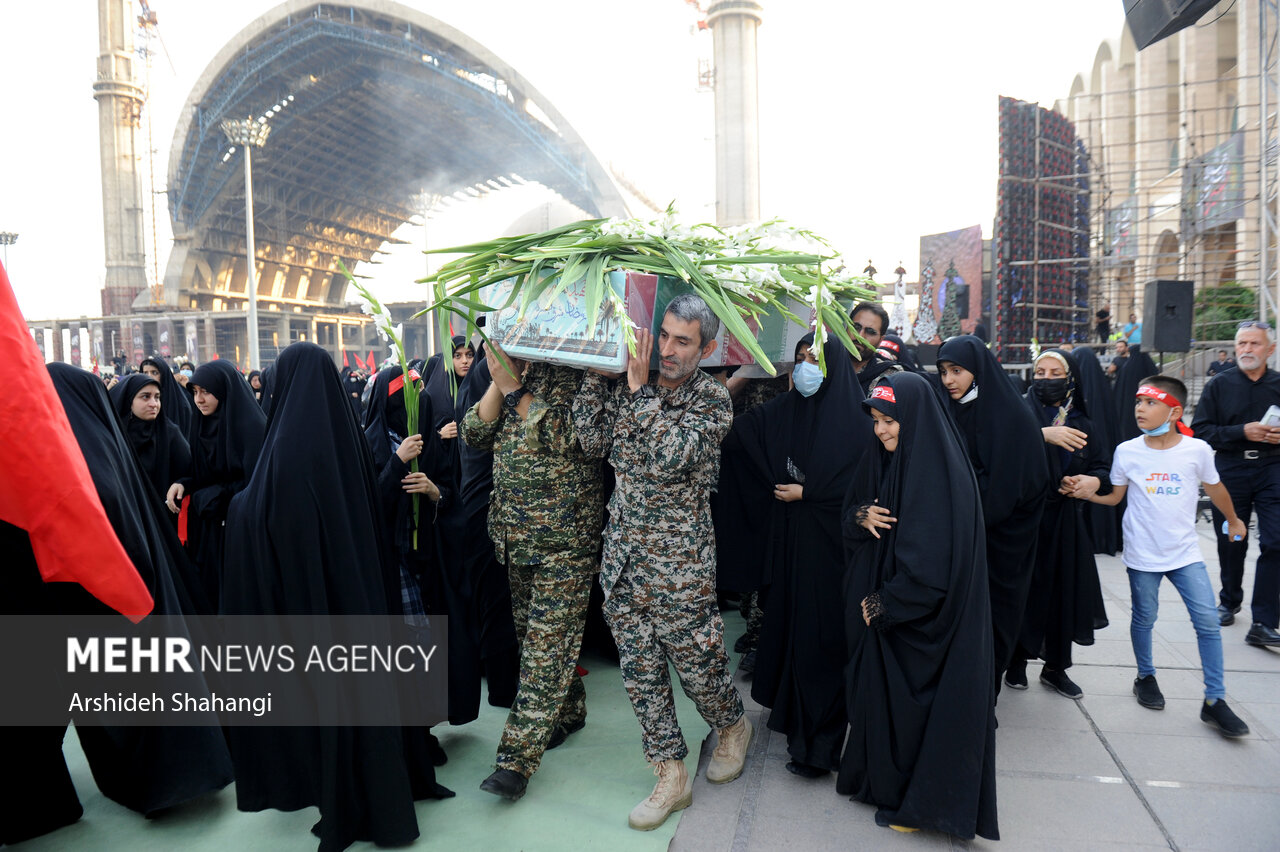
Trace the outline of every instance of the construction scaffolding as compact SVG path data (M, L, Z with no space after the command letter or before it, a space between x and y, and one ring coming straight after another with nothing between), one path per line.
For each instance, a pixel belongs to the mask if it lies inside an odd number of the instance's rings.
M1143 285L1158 278L1194 281L1197 307L1192 336L1198 339L1230 339L1240 318L1276 316L1276 194L1277 20L1275 0L1237 0L1223 3L1196 25L1138 52L1128 31L1100 45L1090 73L1077 76L1068 95L1055 108L1073 122L1084 149L1079 176L1093 188L1089 214L1088 291L1089 315L1110 304L1114 329L1131 313L1143 316Z

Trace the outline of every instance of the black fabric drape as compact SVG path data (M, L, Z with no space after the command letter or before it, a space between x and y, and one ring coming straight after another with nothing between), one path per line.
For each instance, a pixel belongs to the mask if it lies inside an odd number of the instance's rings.
M1078 364L1061 350L1048 350L1059 354L1069 364L1070 405L1065 425L1087 433L1087 446L1073 453L1042 440L1050 482L1040 526L1034 571L1015 656L1022 659L1043 658L1050 667L1061 672L1071 665L1071 644L1092 645L1094 632L1108 624L1092 545L1085 526L1083 501L1059 495L1057 486L1065 476L1090 475L1100 478L1099 494L1108 494L1112 489L1110 482L1111 453L1095 438L1086 398L1079 392L1082 385ZM1030 412L1045 427L1053 425L1060 401L1041 400L1034 385L1025 398Z
M761 578L763 619L752 686L752 698L771 709L768 726L787 735L789 753L795 761L828 770L836 769L847 723L842 672L845 657L844 612L841 596L844 568L839 511L855 465L872 439L870 420L861 404L862 394L846 350L829 342L826 356L827 374L818 390L807 398L794 389L746 413L736 420L730 441L742 448L741 487L750 488L767 500L766 537L751 535L748 529L737 530L744 541L752 541L763 557ZM785 503L772 497L775 484L803 484L802 500Z
M164 418L164 406L169 403L159 382L144 374L139 373L128 376L109 391L110 400L126 439L156 494L159 502L163 502L169 486L180 479L189 476L191 471L191 455L187 440L175 424ZM143 388L154 384L161 392L161 412L155 421L144 421L132 415L132 405L135 397ZM181 389L175 386L176 393L181 394Z
M863 455L844 505L841 522L849 565L845 584L846 628L850 652L847 675L850 730L837 781L838 792L877 806L883 819L892 824L941 831L960 837L998 839L995 779L993 657L980 494L970 463L928 381L914 373L901 373L886 379L897 401L868 401L899 422L897 451L889 454L880 443ZM874 502L899 519L876 539L857 523L859 510ZM877 616L871 628L863 621L862 601L871 596Z
M1108 458L1113 455L1116 445L1117 423L1111 388L1095 352L1090 347L1077 347L1070 354L1079 368L1080 390L1087 407L1091 428L1089 440L1106 452ZM1094 552L1115 555L1119 548L1119 526L1114 508L1088 502L1083 510L1086 527Z
M247 486L232 500L227 519L226 570L222 609L227 614L371 614L399 612L399 574L376 517L376 475L371 455L352 415L347 395L329 354L312 343L295 343L278 358L272 411L259 461ZM319 808L321 849L340 849L361 838L383 845L405 845L419 835L413 803L415 796L440 797L449 793L436 785L430 760L405 761L405 733L396 728L331 727L323 728L232 728L230 734L236 770L238 807L243 810ZM355 692L342 698L357 705L364 696Z
M1016 642L1034 568L1036 540L1049 482L1041 429L990 350L976 336L965 335L950 339L938 351L937 362L954 362L974 374L979 396L967 404L949 399L949 409L964 441L979 486L986 534L986 551L994 645L996 687L1011 658Z
M52 362L48 369L113 531L155 599L154 615L178 617L208 608L179 543L121 431L102 382L91 373L69 365ZM104 795L140 813L151 813L224 787L232 780L231 764L217 717L209 713L205 727L125 727L92 725L91 720L77 719L77 731L96 782ZM195 672L182 680L181 687L196 695L208 691L202 677ZM122 618L119 627L123 634L147 636L147 620L134 627Z
M196 412L188 438L192 459L192 473L183 482L191 502L187 511L188 549L199 570L206 594L216 608L218 602L223 560L224 525L230 500L249 480L260 453L266 426L266 416L244 378L226 361L216 360L198 367L189 383L202 387L219 399L218 408L209 416Z

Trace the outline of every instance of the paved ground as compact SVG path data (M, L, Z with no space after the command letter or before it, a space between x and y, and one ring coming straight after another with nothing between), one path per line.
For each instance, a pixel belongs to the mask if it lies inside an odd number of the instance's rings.
M1158 679L1168 703L1164 711L1139 707L1131 692L1135 669L1129 636L1129 590L1121 560L1100 555L1099 567L1110 623L1091 647L1077 648L1072 676L1086 694L1080 702L1066 699L1037 683L1038 665L1029 666L1029 691L1002 690L997 712L998 805L1002 841L958 841L942 834L901 834L875 826L872 808L837 795L833 777L808 781L786 773L786 738L760 726L743 778L721 788L706 783L703 776L710 746L705 744L692 807L682 817L670 849L685 852L771 852L775 850L925 849L1108 850L1133 849L1216 850L1280 850L1280 653L1244 645L1243 638L1249 626L1247 605L1234 625L1223 629L1228 702L1251 727L1250 737L1228 741L1198 719L1203 690L1194 631L1182 602L1168 582L1162 585L1154 648ZM1217 562L1207 524L1201 522L1202 548L1217 588ZM1246 595L1249 599L1255 548L1247 562ZM754 721L766 711L752 704Z

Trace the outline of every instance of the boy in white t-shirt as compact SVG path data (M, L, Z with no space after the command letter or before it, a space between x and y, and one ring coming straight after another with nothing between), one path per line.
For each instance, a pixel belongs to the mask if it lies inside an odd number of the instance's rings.
M1110 477L1115 490L1103 497L1090 492L1089 477L1065 477L1060 487L1063 494L1105 505L1117 505L1128 493L1129 501L1123 517L1123 556L1130 582L1132 601L1131 636L1138 668L1133 690L1141 706L1159 710L1166 705L1155 678L1151 634L1157 615L1159 582L1167 577L1180 594L1190 614L1196 632L1205 685L1205 702L1201 707L1200 720L1216 727L1224 737L1241 737L1250 733L1246 724L1225 704L1224 669L1216 599L1199 548L1195 519L1200 485L1228 522L1230 536L1241 538L1247 533L1216 470L1212 449L1206 442L1194 438L1181 421L1187 390L1182 381L1162 375L1143 379L1135 398L1135 418L1143 434L1116 447Z

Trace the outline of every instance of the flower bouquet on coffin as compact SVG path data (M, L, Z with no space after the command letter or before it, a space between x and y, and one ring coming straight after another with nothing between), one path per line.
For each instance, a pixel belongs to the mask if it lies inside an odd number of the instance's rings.
M500 342L505 350L521 357L613 371L621 370L628 352L634 352L636 327L652 324L676 292L694 292L706 302L742 353L740 363L753 359L772 375L780 357L761 346L761 330L787 321L813 332L819 344L829 332L851 349L856 335L847 311L855 300L873 297L872 283L836 267L836 255L822 238L778 221L726 230L709 224L687 226L677 223L672 208L657 220L591 219L539 233L432 251L462 255L420 281L432 285L434 300L421 314L442 308L466 317L468 331Z

